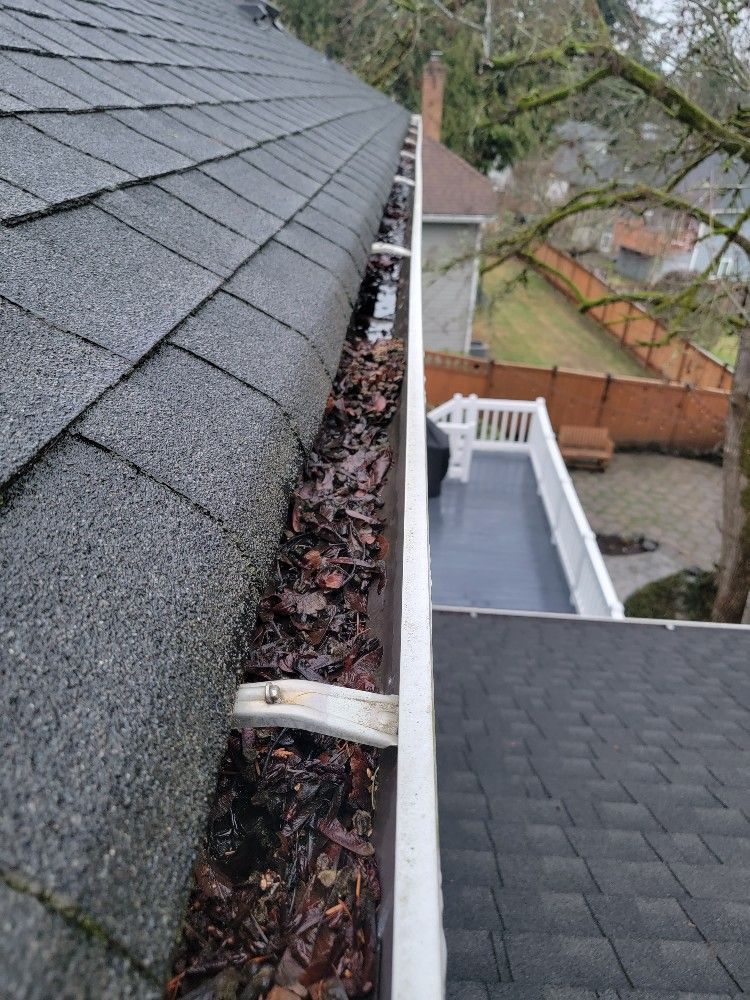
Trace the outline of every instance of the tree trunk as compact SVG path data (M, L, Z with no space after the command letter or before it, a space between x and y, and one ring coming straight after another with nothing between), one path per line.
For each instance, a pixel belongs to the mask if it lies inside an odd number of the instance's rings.
M750 327L741 332L727 419L723 466L723 521L721 554L717 580L718 590L712 613L713 621L741 623L747 611L750 586Z

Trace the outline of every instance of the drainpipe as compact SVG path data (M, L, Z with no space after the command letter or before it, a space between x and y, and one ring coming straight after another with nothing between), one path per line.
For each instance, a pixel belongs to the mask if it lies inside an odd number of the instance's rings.
M470 352L473 329L473 322L479 284L480 256L484 224L480 223L477 227L477 231L475 239L475 254L473 262L471 279L469 308L466 333L464 347L464 353L468 354Z

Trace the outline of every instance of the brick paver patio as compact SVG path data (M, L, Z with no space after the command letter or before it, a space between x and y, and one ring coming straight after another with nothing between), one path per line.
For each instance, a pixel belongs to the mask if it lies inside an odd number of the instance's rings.
M616 454L606 473L572 472L574 484L593 530L597 532L629 535L642 534L660 543L657 552L604 558L619 597L624 599L645 583L689 566L710 569L718 559L720 546L721 490L721 468L708 462L653 454Z

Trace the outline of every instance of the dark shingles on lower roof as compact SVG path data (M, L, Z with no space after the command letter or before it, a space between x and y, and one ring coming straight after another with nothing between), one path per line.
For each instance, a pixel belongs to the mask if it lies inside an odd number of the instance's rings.
M104 390L118 379L129 367L123 360L71 334L61 332L25 314L16 307L0 299L0 356L3 360L0 399L0 482L14 473Z
M0 232L0 293L55 324L77 332L123 356L136 360L171 329L207 295L216 289L221 279L174 254L92 205L31 222L20 228Z
M717 766L738 773L750 765L750 751L722 740L728 718L743 731L749 725L746 666L750 659L750 634L741 630L589 622L571 617L567 620L435 614L434 627L441 830L444 882L450 924L448 973L459 991L485 978L471 969L470 933L486 930L508 957L508 977L501 970L488 986L492 996L551 997L550 990L617 991L622 996L678 997L683 994L734 994L747 986L749 970L740 953L750 938L750 853L750 788L725 789L715 775ZM494 893L499 914L485 905L472 912L471 890L479 894ZM520 783L538 779L542 782L526 787L532 798L519 797ZM476 945L478 969L483 967L483 943ZM452 934L463 928L466 936L452 946ZM719 801L729 791L737 793L729 806Z

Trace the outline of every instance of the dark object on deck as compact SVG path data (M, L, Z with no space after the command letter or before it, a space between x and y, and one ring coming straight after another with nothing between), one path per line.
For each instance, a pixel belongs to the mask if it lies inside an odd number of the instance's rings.
M626 536L615 534L597 534L596 538L598 547L602 555L617 556L639 554L656 551L659 547L659 543L642 535Z
M449 464L450 456L449 437L433 421L427 418L426 423L427 456L428 474L428 494L430 498L439 496L441 491L441 484L447 473Z
M568 468L594 468L604 471L608 466L613 454L614 447L607 428L566 425L561 427L558 436L558 445Z

